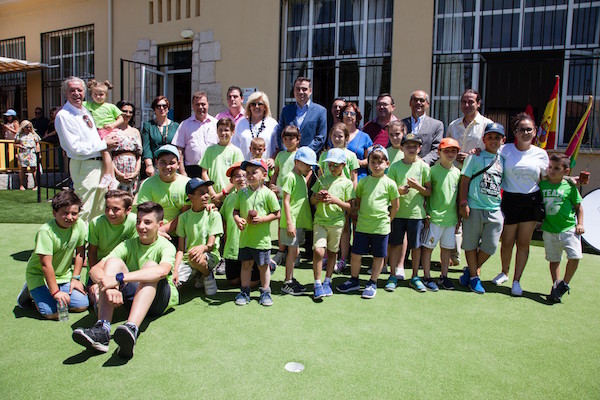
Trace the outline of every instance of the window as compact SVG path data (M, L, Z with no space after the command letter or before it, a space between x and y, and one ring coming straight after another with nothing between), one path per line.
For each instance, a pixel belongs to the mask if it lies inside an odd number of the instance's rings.
M16 111L20 120L27 116L26 89L27 80L26 77L26 72L18 72L14 73L0 74L0 111L3 112L10 108ZM17 37L19 38L8 39L0 41L0 56L5 57L25 60L25 37Z
M61 106L64 101L60 89L62 80L70 76L77 76L85 80L94 78L94 25L80 27L45 33L41 34L42 48L42 62L48 64L49 68L43 71L42 82L43 108L48 109Z

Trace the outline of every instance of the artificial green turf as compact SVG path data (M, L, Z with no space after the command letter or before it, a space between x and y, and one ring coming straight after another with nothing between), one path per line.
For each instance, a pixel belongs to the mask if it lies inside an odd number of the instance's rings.
M542 248L532 247L530 260L521 283L525 291L523 298L511 298L508 283L497 288L485 281L486 295L477 295L458 288L454 292L418 293L408 287L406 281L393 293L385 293L381 279L377 296L369 301L358 296L337 294L317 304L308 296L296 297L278 295L284 268L276 270L273 282L274 304L270 309L258 306L256 291L250 304L242 308L232 304L237 289L228 289L219 276L219 293L208 300L192 287L182 293L182 305L144 327L132 360L126 362L113 355L116 345L111 342L109 354L94 355L71 341L72 328L92 325L95 319L86 313L71 315L68 323L38 320L33 312L15 309L15 298L24 280L25 259L31 250L37 225L0 224L0 267L4 273L0 285L0 322L3 328L0 338L0 392L3 398L165 398L474 398L581 399L600 398L600 324L596 312L600 308L598 256L586 254L571 285L573 293L565 295L563 304L548 305L544 298L551 284ZM497 254L483 267L482 278L488 282L500 270ZM312 290L312 270L304 262L294 275ZM302 373L287 373L283 366L293 360L306 365ZM450 277L457 279L460 271L456 267ZM335 275L336 285L347 277ZM124 319L121 312L114 327Z
M37 201L37 192L30 190L25 191L15 190L0 190L0 223L25 223L42 224L52 218L52 209L50 203L46 201L46 188L41 188L42 192L41 194L42 200L39 204ZM47 194L51 199L53 195L52 190Z

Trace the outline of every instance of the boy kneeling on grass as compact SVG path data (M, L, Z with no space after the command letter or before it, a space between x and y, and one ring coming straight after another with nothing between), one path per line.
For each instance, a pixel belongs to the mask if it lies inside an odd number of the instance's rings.
M158 234L164 215L163 207L153 202L145 202L137 206L137 216L136 229L139 236L122 242L97 264L91 268L90 273L93 282L98 284L99 293L98 308L98 320L92 328L76 328L72 335L74 341L82 346L102 352L107 352L110 339L111 322L115 308L125 304L130 310L127 322L116 328L113 337L118 346L117 355L128 359L133 356L140 325L147 315L158 316L179 302L179 295L171 276L176 250L168 240Z

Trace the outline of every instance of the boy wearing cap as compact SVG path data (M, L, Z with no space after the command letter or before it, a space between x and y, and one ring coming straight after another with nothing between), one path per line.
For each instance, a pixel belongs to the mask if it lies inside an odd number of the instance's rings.
M160 228L161 232L174 234L176 229L178 216L191 207L187 203L187 196L185 188L189 178L178 174L179 162L179 150L173 145L168 144L162 146L156 150L154 155L159 173L143 181L138 192L136 204L140 204L149 201L155 202L161 205L164 210L164 221Z
M261 283L261 292L258 304L265 306L273 305L270 286L270 272L269 268L271 243L270 228L270 223L280 217L280 207L276 195L263 184L269 167L264 160L251 160L242 162L241 168L246 171L246 176L249 188L239 192L235 201L233 213L236 225L241 230L239 258L242 263L241 278L241 290L235 300L236 305L246 305L250 300L250 290L251 270L254 263L258 265Z
M460 177L460 170L453 164L460 150L460 146L456 140L451 138L443 138L440 142L438 149L439 157L439 162L430 168L431 189L431 195L427 202L429 228L426 234L421 253L421 262L427 287L436 292L438 285L445 289L450 290L454 289L454 285L447 275L452 251L455 247L455 234L458 223L457 196ZM441 252L441 274L436 285L430 277L431 253L439 241Z
M398 276L404 280L404 267L401 255L407 252L403 247L404 237L407 236L409 249L411 249L412 275L410 285L418 291L424 293L427 289L418 276L421 257L421 242L420 238L426 215L424 204L425 198L431 196L430 166L418 157L423 140L411 132L403 137L401 142L404 158L391 166L388 172L388 177L397 183L397 190L400 195L399 203L400 207L395 219L392 221L390 239L390 276L385 287L385 291L394 291L397 285Z
M346 213L350 213L355 194L352 181L343 174L347 157L345 150L340 148L333 148L328 151L324 160L330 173L319 178L312 188L311 204L315 205L313 251L314 295L315 299L332 295L331 280L336 262L337 253L340 247L340 241L346 220ZM327 263L325 280L321 283L322 264L325 256L327 250Z
M485 148L479 155L471 154L465 159L461 173L459 196L459 211L462 218L463 233L462 248L465 252L468 267L464 268L463 275L458 279L462 286L469 286L472 291L481 294L485 292L478 275L478 271L488 258L496 252L502 231L504 218L500 208L501 200L501 187L503 172L503 159L496 153L505 140L505 133L504 128L501 124L491 123L486 125L483 137Z
M363 255L369 254L373 255L372 271L370 279L367 283L361 297L369 299L375 297L377 288L377 279L383 267L384 259L387 255L388 237L390 230L390 223L394 218L399 207L398 190L395 182L386 176L385 172L389 165L387 149L380 145L374 145L368 155L368 165L371 175L367 176L359 181L356 191L355 207L358 211L355 236L351 254L351 278L338 287L337 290L343 293L360 290L359 275Z
M207 208L210 201L209 187L213 185L213 181L207 181L197 178L191 178L186 185L186 192L191 203L191 208L180 215L176 230L178 238L178 244L173 275L173 281L178 286L184 284L198 270L204 280L202 282L198 276L195 287L199 288L203 282L205 294L209 296L217 294L217 285L213 273L213 269L220 260L219 249L219 239L223 232L223 228L221 218L217 210Z
M312 171L312 167L318 165L316 154L311 148L305 146L298 149L294 157L294 167L291 172L284 177L282 184L282 195L283 211L279 226L279 232L280 244L286 247L285 279L281 289L283 293L294 295L302 295L306 288L293 277L294 265L299 253L299 246L304 244L306 231L312 230L312 217L306 180L306 176Z

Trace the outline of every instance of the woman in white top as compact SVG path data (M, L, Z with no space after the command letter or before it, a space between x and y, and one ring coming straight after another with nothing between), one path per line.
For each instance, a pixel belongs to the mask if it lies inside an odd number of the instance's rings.
M268 97L265 92L258 91L251 94L247 101L245 109L245 118L240 119L236 126L235 133L230 141L242 151L245 160L249 160L252 157L250 151L250 144L253 138L259 137L264 139L265 143L265 151L262 157L271 164L276 152L277 145L276 130L278 123L275 119L271 117L270 106Z
M513 123L516 141L501 147L500 154L504 163L504 173L502 181L503 195L501 207L505 219L501 242L501 254L502 272L491 281L497 285L507 281L513 248L516 243L515 270L511 292L515 296L522 296L522 290L519 282L528 259L530 242L537 222L541 222L544 217L544 207L540 190L538 184L541 178L547 175L547 169L549 162L548 156L545 150L532 145L532 140L536 134L536 127L532 117L524 113L520 113L513 118Z

